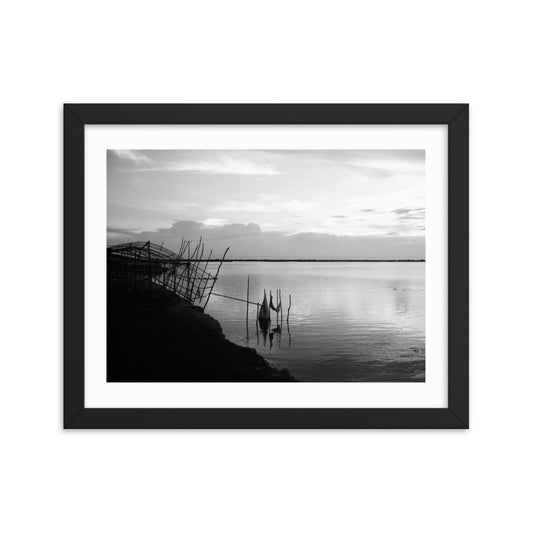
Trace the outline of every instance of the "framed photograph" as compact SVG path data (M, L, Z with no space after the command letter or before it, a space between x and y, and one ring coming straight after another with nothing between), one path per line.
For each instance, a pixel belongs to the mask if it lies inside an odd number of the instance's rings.
M64 104L64 428L468 428L468 104Z

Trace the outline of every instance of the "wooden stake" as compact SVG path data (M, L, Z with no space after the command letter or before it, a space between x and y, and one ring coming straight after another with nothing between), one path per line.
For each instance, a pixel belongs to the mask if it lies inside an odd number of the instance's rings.
M276 317L277 325L279 325L279 289L276 289Z
M151 300L152 290L152 278L151 259L150 246L150 242L149 240L147 244L148 246L148 258L149 278L149 297Z
M282 300L282 296L281 289L279 289L280 301L280 306L281 320L281 324L283 324L283 317Z
M247 339L249 335L248 332L248 327L249 307L249 295L250 281L250 277L248 274L247 285L247 294L246 301L247 299L246 316L246 321Z

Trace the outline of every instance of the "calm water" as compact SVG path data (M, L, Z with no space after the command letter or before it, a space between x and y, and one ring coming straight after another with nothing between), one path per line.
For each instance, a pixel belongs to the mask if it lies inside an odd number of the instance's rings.
M247 340L246 321L246 304L212 295L206 311L220 322L227 338L235 343L255 348L270 362L279 368L287 368L299 381L425 381L425 263L367 263L237 262L223 264L214 292L246 299L246 278L250 274L250 300L262 302L264 289L272 291L275 304L275 289L281 289L284 315L281 334L265 335L256 329L256 309L250 306L249 333ZM289 293L293 296L288 328L286 318ZM271 310L272 328L276 328L276 314Z

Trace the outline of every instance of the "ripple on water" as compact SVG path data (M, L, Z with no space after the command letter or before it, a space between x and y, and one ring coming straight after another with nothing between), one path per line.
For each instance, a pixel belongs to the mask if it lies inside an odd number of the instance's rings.
M272 341L256 331L255 314L250 307L249 338L246 337L245 304L213 296L206 311L219 320L228 339L239 344L255 348L276 366L289 369L297 379L304 381L425 381L425 290L424 263L228 263L223 266L217 286L217 292L241 298L246 289L246 278L250 275L251 299L262 300L263 289L272 290L281 288L285 310L289 293L293 296L288 329L285 312L280 334L274 334ZM277 323L273 317L273 328Z

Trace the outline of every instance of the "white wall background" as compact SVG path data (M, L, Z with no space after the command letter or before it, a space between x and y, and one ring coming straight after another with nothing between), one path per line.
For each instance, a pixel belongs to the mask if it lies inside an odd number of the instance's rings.
M531 531L532 430L531 410L533 294L531 278L532 144L531 15L528 2L338 2L286 1L152 2L14 2L3 6L0 35L1 199L1 382L0 525L5 532L276 531ZM471 430L467 431L220 432L62 431L61 426L61 215L62 144L61 105L65 101L98 102L471 102L471 297Z

